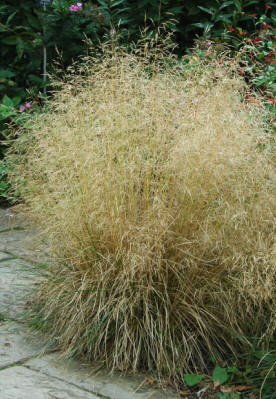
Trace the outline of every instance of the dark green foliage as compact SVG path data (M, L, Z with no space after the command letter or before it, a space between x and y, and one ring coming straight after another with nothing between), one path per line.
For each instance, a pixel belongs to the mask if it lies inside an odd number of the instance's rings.
M170 0L111 0L84 1L82 12L72 12L69 8L75 1L63 0L55 0L44 11L38 0L27 0L23 2L18 2L14 0L4 0L0 8L0 82L1 98L6 94L12 98L16 96L23 99L29 96L25 89L30 89L35 93L43 88L42 71L43 45L47 47L49 64L57 57L57 49L62 55L64 66L68 66L73 60L86 52L85 35L94 42L110 37L110 28L120 32L120 37L126 42L137 39L140 35L140 30L146 26L154 31L159 26L164 23L175 31L175 40L178 45L178 52L183 54L187 47L191 46L196 35L218 37L224 32L226 26L238 27L252 32L255 28L252 18L248 15L253 12L258 14L269 11L262 2L255 0L242 1L238 0L221 1L217 0L200 0L196 1ZM275 18L274 12L271 18Z
M61 53L65 68L69 65L72 61L85 52L84 33L93 41L97 39L97 30L100 25L100 21L96 20L97 7L92 7L76 15L69 10L70 2L63 2L61 7L60 1L44 10L38 1L32 0L21 2L10 0L5 0L4 4L0 6L0 84L1 100L6 95L16 107L27 98L34 98L39 102L38 93L42 91L45 84L43 80L43 48L47 48L48 71L50 72L49 64L57 57L57 50ZM0 130L4 130L4 123L11 121L7 114L0 110ZM0 159L2 153L0 149Z
M206 375L202 374L186 374L184 377L186 384L190 387L196 386L194 390L198 391L203 387L209 384L207 375L212 380L214 387L213 397L220 399L248 399L252 398L269 399L276 398L276 344L275 339L271 339L269 346L265 349L253 344L253 339L251 351L240 355L233 360L234 365L221 367L217 366ZM229 365L233 362L229 361Z

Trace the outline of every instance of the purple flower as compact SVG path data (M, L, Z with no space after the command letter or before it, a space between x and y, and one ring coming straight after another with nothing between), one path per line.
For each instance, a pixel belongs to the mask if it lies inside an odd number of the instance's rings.
M186 103L186 102L187 101L183 100L179 103L182 105Z
M25 109L24 105L20 105L19 110L21 112L23 112Z
M115 29L112 28L110 31L111 35L115 34Z
M194 103L196 103L200 100L198 98L194 98Z
M8 217L14 217L14 214L9 213L4 216Z
M211 46L212 42L210 41L208 41L207 44L209 46Z
M30 103L26 103L25 106L28 110L31 106L31 104Z
M83 3L79 2L78 1L77 6L79 9L80 11L82 8L82 4Z

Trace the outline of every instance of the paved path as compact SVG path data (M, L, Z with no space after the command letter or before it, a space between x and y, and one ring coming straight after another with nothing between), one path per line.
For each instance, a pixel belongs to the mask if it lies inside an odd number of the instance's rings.
M44 336L36 337L24 323L24 312L33 285L39 283L35 278L29 261L15 258L9 253L28 259L38 259L42 255L34 245L34 241L37 233L30 229L26 221L19 217L15 210L8 210L0 209L0 399L7 399L135 399L175 399L176 395L171 392L166 392L158 390L154 390L147 384L144 376L131 376L111 375L106 371L102 371L96 375L91 374L91 367L76 361L67 361L60 359L59 353L45 353ZM25 226L23 231L16 228Z

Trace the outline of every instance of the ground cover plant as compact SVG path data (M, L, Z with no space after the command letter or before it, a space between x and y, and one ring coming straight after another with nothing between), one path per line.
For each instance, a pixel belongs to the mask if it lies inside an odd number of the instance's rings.
M101 57L87 58L85 63L65 79L49 104L49 113L32 117L30 130L17 139L9 158L13 165L12 184L19 190L31 216L42 228L50 246L53 262L33 301L33 323L38 323L67 356L85 356L90 360L101 360L106 365L119 370L150 370L184 383L186 373L204 372L214 360L219 363L230 354L237 354L251 346L248 337L257 336L264 344L275 332L275 250L274 246L275 188L275 174L270 153L257 148L259 139L267 136L269 127L265 124L266 110L246 100L248 88L231 63L229 67L213 62L184 63L157 47L147 50L151 44L135 47L132 53L127 53L113 44L100 49Z

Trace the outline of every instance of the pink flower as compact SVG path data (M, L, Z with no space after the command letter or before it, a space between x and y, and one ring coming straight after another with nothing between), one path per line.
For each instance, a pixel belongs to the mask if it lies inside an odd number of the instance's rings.
M79 2L75 5L74 4L70 5L69 9L71 9L69 10L75 12L83 10L82 9L82 4L83 3Z
M31 106L31 104L30 103L26 103L25 106L28 110Z
M14 214L8 213L4 216L9 217L14 217Z
M79 10L79 8L78 7L74 5L70 5L69 9L71 9L69 10L75 12Z
M115 34L115 29L112 28L110 31L111 35Z
M186 103L186 102L187 101L183 100L179 103L182 105Z
M25 108L24 105L22 105L19 107L19 111L22 112L26 109Z
M208 41L207 44L209 46L211 46L212 42L210 41Z

